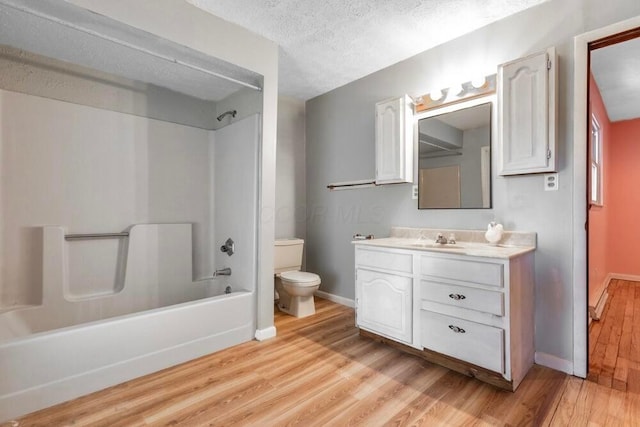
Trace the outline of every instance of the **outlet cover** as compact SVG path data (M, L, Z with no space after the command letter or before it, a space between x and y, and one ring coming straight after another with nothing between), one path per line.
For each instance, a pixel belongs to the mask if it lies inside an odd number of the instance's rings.
M558 177L558 173L553 173L549 174L545 174L544 177L544 190L547 191L557 191L558 189L559 184Z
M417 198L418 200L418 185L413 185L412 188L412 199L416 200Z

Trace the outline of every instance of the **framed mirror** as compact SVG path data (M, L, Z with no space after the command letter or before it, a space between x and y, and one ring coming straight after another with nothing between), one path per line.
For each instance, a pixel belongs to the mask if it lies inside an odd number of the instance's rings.
M482 209L491 208L491 152L493 97L484 97L428 111L416 116L416 130L418 150L417 170L418 174L418 209Z

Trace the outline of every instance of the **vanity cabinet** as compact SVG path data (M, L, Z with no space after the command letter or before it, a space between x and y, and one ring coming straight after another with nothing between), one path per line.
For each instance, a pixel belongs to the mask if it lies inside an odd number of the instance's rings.
M498 71L498 93L499 163L499 175L509 175L548 172L556 172L557 143L556 138L557 104L557 59L555 48L551 48L544 52L523 58L501 65Z
M409 95L404 96L383 101L376 104L375 109L375 147L376 167L375 178L376 184L403 183L413 183L414 144L413 131L413 103Z
M365 244L356 244L356 322L365 335L393 345L426 359L509 390L515 390L533 364L534 352L534 320L533 251L507 257L472 256L461 253L376 247Z
M413 257L409 254L384 252L373 250L359 250L356 254L356 322L360 327L375 333L406 343L411 343L413 339L412 331L413 315L413 279L412 275L413 265Z

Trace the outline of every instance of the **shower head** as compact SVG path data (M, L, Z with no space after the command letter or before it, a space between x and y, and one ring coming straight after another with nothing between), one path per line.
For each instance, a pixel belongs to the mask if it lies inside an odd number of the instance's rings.
M227 111L218 116L217 119L218 121L222 121L222 120L225 116L230 115L231 115L234 119L238 111L234 110L230 110L228 111Z

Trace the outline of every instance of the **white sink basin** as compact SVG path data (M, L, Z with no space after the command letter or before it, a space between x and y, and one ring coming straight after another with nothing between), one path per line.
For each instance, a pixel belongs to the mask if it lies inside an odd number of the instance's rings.
M442 244L430 242L419 242L415 243L412 243L408 246L425 249L433 249L454 250L458 250L465 249L464 245L458 244Z

